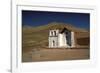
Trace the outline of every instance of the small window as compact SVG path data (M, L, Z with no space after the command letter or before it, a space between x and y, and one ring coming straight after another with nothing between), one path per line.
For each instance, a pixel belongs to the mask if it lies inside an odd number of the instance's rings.
M54 31L54 35L56 36L56 31Z
M51 30L51 36L53 36L53 32Z

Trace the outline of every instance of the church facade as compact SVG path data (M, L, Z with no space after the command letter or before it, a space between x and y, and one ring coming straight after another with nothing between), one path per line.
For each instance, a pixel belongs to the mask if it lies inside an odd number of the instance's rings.
M75 41L74 36L74 32L69 30L65 28L64 28L61 30L57 29L53 30L49 30L49 39L48 37L49 44L49 48L70 48L75 47Z

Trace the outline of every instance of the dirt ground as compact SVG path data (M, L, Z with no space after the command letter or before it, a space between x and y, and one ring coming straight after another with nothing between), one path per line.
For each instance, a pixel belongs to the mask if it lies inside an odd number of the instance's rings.
M22 62L32 62L45 61L51 61L64 60L78 60L85 59L89 59L90 56L89 49L43 49L41 50L36 50L25 52L23 52L22 58Z

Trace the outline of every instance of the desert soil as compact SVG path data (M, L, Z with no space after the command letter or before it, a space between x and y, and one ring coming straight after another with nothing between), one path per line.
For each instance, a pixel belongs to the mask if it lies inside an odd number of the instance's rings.
M32 52L32 50L25 52L23 50L22 57L22 62L33 62L46 61L51 61L64 60L78 60L85 59L89 59L90 56L89 49L42 49L40 50L33 50Z

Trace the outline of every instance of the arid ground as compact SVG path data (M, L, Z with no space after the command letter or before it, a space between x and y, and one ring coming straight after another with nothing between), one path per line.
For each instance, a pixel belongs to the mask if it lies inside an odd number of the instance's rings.
M23 52L23 54L22 59L23 57L22 61L25 62L34 62L37 61L35 62L40 61L50 61L63 60L76 60L85 59L89 59L90 55L89 54L89 49L44 49L40 50L38 50Z

